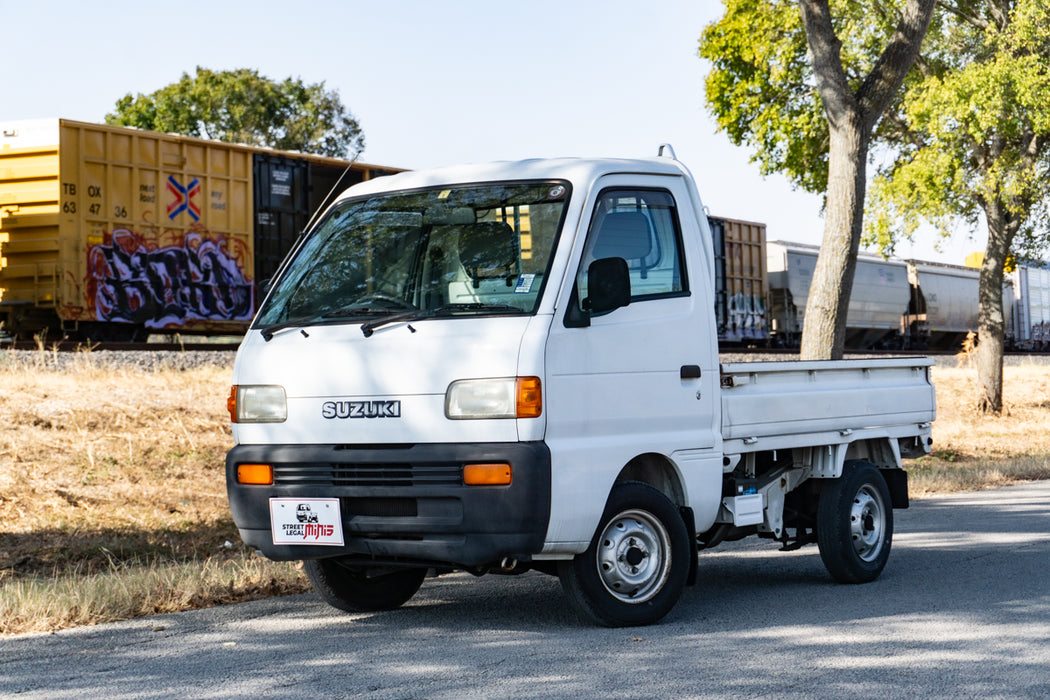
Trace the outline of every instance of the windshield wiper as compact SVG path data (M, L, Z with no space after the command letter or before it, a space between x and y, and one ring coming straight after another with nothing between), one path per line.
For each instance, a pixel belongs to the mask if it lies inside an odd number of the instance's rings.
M471 302L473 303L453 303L427 310L414 309L398 312L398 310L350 306L329 310L318 316L305 316L270 325L260 329L263 339L268 342L280 331L290 328L364 318L373 318L361 326L361 331L366 338L371 336L377 328L394 323L410 321L441 315L449 315L461 312L492 311L504 313L508 312L518 314L527 313L518 307L506 304Z
M438 311L446 312L469 311L495 311L521 313L526 313L522 308L510 305L497 303L489 303L473 302L471 303L452 303L439 308Z
M470 303L453 303L428 310L414 310L390 315L367 322L361 326L361 331L366 338L371 337L375 330L382 326L394 323L412 321L439 315L443 315L466 311L487 311L510 312L521 314L527 313L518 307L504 304Z
M277 332L285 329L304 326L310 323L312 317L301 317L266 326L260 329L261 336L263 337L264 341L269 342Z
M391 312L387 315L365 323L361 325L361 330L365 338L371 337L375 329L384 325L405 321L417 320L429 316L433 315L440 309L426 310L415 309L398 313Z
M289 328L316 325L337 320L345 320L389 315L396 311L383 309L375 309L364 307L344 307L325 312L318 316L304 316L270 325L260 329L263 339L268 342L280 331Z

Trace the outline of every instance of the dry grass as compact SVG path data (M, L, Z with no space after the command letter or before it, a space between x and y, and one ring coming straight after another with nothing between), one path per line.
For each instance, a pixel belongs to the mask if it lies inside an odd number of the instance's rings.
M230 367L185 369L105 369L88 354L74 359L71 369L55 370L49 354L43 351L28 365L0 352L0 566L0 634L49 630L307 590L306 578L290 564L273 563L251 554L241 543L227 508L223 461L232 442L225 407ZM976 371L971 369L934 369L938 401L934 454L909 465L913 495L985 488L1021 480L1050 477L1050 366L1022 366L1005 368L1007 414L1000 418L979 417L971 411L976 399Z
M914 461L909 467L911 491L914 496L996 487L1027 480L1050 479L1050 365L1030 364L1004 368L1004 411L1001 417L984 416L976 412L978 389L976 368L934 368L933 375L937 393L937 419L934 425L934 450L930 456Z
M228 515L222 466L225 452L232 443L222 403L228 388L228 372L220 368L203 368L184 372L99 369L86 359L76 371L53 371L12 366L0 369L0 414L6 418L0 428L0 518L5 538L0 561L27 558L17 569L42 573L76 564L87 574L108 568L110 555L124 561L130 556L184 558L211 554L236 534Z
M18 578L0 585L0 634L39 632L75 626L89 625L299 592L305 590L302 575L292 564L271 562L257 556L243 555L228 559L212 558L182 562L117 565L105 573L82 574L74 569L46 579Z
M232 443L224 401L229 387L229 367L202 367L188 370L106 369L88 354L76 358L72 369L52 370L46 353L39 353L39 362L31 366L0 355L0 566L0 634L52 628L106 620L307 589L305 579L289 564L272 564L252 555L241 543L230 516L225 492L224 457Z

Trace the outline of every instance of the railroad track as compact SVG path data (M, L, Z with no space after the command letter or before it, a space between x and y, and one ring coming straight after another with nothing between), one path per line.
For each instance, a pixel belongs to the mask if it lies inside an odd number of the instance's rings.
M9 341L0 343L0 350L11 349L22 351L38 351L51 352L55 351L64 353L75 352L115 351L140 352L211 352L234 351L238 349L239 343L208 343L204 342L190 343L150 343L106 342L90 343L82 341L72 341L64 340L40 344L35 341Z

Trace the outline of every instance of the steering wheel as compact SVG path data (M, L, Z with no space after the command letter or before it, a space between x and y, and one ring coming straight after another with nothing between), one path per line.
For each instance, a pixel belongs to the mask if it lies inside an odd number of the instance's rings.
M393 295L380 292L375 292L361 296L354 302L353 306L366 305L370 302L382 302L389 305L394 308L404 310L413 310L417 308L413 305Z

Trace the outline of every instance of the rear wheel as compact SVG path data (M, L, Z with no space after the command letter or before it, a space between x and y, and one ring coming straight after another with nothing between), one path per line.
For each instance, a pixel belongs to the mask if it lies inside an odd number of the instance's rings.
M613 490L597 531L588 549L571 560L559 563L559 574L563 587L581 618L603 626L616 627L652 624L664 617L679 599L689 573L691 537L677 508L659 491L645 484L629 482L616 486Z
M426 569L419 568L382 570L365 568L346 564L337 559L305 560L304 565L305 572L314 589L326 603L346 612L363 612L395 609L409 600L419 589L426 575Z
M833 578L842 583L865 583L876 579L884 568L890 554L893 526L892 503L888 487L878 468L865 461L850 461L845 464L842 476L825 484L819 498L817 525L818 546L824 565Z

